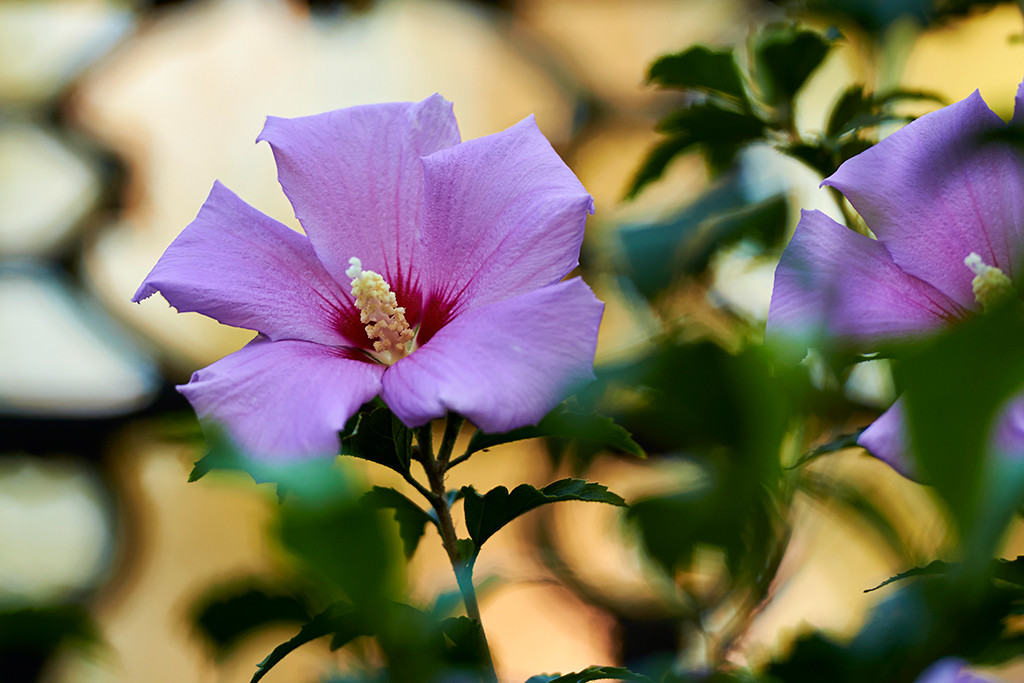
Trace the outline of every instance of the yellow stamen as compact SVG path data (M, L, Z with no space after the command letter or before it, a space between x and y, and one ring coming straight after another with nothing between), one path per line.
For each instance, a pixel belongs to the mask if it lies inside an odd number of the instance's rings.
M972 289L977 302L984 310L988 310L1014 292L1013 284L1001 269L986 264L977 253L972 252L964 259L964 263L975 275L972 281Z
M397 305L396 295L391 290L388 284L380 274L371 270L362 270L360 258L352 257L345 275L351 278L351 292L355 299L355 305L359 309L361 322L367 324L365 328L366 333L373 342L376 358L387 365L393 364L410 353L414 348L415 331L411 329L405 317L405 308Z

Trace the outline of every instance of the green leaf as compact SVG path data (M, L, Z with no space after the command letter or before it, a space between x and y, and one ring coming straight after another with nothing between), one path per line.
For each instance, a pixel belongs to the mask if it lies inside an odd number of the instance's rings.
M1013 515L1024 500L1024 464L1018 454L1000 453L990 437L996 418L1009 398L1024 388L1024 355L1020 354L1019 340L1024 337L1024 324L1015 299L998 308L957 324L955 328L906 354L895 367L895 379L904 392L908 428L920 475L933 486L948 505L958 528L965 558L974 564L968 573L984 568L981 562L992 555Z
M409 472L412 444L412 432L406 427L385 407L378 407L367 413L360 413L357 421L348 434L341 436L341 453L380 464L404 475Z
M950 569L956 565L938 560L936 560L923 567L916 567L897 574L889 578L872 588L863 590L865 593L872 592L889 585L895 582L910 578L922 576L932 576L949 573Z
M485 637L480 623L468 617L461 616L444 619L441 623L441 627L446 643L446 662L457 665L467 665L479 667L487 664L489 655Z
M664 87L680 89L693 89L711 93L721 93L746 103L746 96L739 70L730 50L715 50L698 44L681 53L666 55L659 58L650 66L647 81Z
M249 579L244 582L218 587L198 600L193 607L193 621L197 630L210 642L218 656L224 654L250 633L271 624L283 622L307 622L310 617L304 603L292 595L265 583Z
M411 558L418 546L419 542L423 535L427 524L438 524L434 516L424 510L403 494L392 488L375 486L363 496L363 501L378 508L388 508L394 510L394 518L399 526L399 533L402 539L406 558Z
M790 103L802 86L823 61L831 49L832 43L825 35L788 24L775 24L767 27L756 37L753 53L754 71L769 103L777 106Z
M362 615L347 603L340 602L332 605L304 625L296 636L278 646L262 661L257 666L257 670L250 683L257 683L277 664L286 656L305 643L327 635L332 635L331 649L338 649L359 636L372 635L372 631L368 629Z
M581 671L562 675L540 675L531 677L526 683L586 683L591 681L612 679L643 683L654 683L650 678L621 667L604 667L592 666Z
M326 500L316 499L289 498L280 509L278 534L283 547L303 563L312 578L322 582L320 587L331 600L344 598L359 607L374 609L381 602L392 600L404 584L404 562L400 554L398 535L379 510L364 503L355 494Z
M194 482L213 471L235 471L247 473L257 483L272 483L276 485L279 499L283 500L288 491L307 498L330 498L349 486L345 473L334 466L333 458L317 458L304 461L274 461L250 457L222 430L212 425L204 425L204 432L208 447L208 453L195 464L189 476L189 482Z
M642 448L632 439L628 431L617 425L610 418L591 413L579 413L571 411L562 404L547 415L535 426L524 427L500 434L493 434L480 431L475 432L471 438L466 452L470 454L506 443L533 438L552 437L575 440L641 457L645 455Z
M659 179L664 173L671 161L695 144L695 140L687 134L668 138L660 142L650 151L633 178L624 196L624 200L629 200L635 198L645 186Z
M818 446L803 454L796 463L790 466L790 469L795 469L803 466L817 459L822 456L836 453L846 449L858 447L857 441L866 428L862 428L850 433L842 434L827 442Z
M545 504L570 500L605 503L618 506L626 506L625 501L602 485L581 480L567 478L553 483L539 490L527 484L519 485L510 492L503 485L493 489L481 496L471 487L463 487L465 516L468 529L477 551L494 533L514 519L527 512Z
M625 274L643 297L651 301L668 292L684 278L702 273L717 250L744 240L770 247L778 245L786 234L789 210L786 198L780 195L752 204L746 198L740 181L731 175L713 186L692 204L664 222L624 226L619 233L622 246Z

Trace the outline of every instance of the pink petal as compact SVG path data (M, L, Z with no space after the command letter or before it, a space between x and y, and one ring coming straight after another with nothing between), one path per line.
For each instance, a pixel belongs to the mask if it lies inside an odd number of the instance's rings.
M190 402L201 420L221 426L250 455L260 458L284 460L336 455L339 449L338 433L359 407L379 393L383 366L344 357L339 349L301 341L270 341L258 336L249 345L194 373L189 383L178 388Z
M999 267L1013 280L1024 244L1024 163L1013 146L981 141L984 133L1003 128L1003 121L988 108L977 91L968 98L920 118L844 164L824 184L836 187L848 198L892 256L894 262L906 272L927 281L966 308L976 305L971 286L973 274L962 262L972 252L979 254L987 265Z
M398 103L358 106L312 116L290 119L269 117L258 140L267 140L273 148L280 182L321 261L338 281L347 281L344 274L351 256L360 258L365 269L379 271L396 291L404 292L415 279L416 233L422 202L422 156L458 143L460 139L451 104L436 94L419 103Z
M537 422L577 385L591 380L597 333L604 307L585 283L577 278L466 312L441 329L428 343L388 369L383 378L382 399L407 426L419 426L450 411L462 414L486 432L502 432Z
M910 438L907 432L904 403L902 398L900 398L859 436L857 442L872 455L888 464L901 474L912 479L916 479L916 466L911 455Z
M141 301L158 291L180 312L199 312L226 324L258 331L272 339L300 339L335 345L348 344L345 332L347 321L356 321L354 332L363 334L358 318L347 296L323 268L306 238L248 205L217 181L196 218L170 245L134 295L133 301Z
M422 239L432 296L454 307L454 313L517 295L561 280L577 265L586 217L593 209L592 199L529 117L507 130L443 150L423 159L425 204Z
M884 340L904 339L932 331L965 314L965 310L929 284L904 272L894 261L883 244L858 234L840 225L819 211L804 211L791 241L777 267L766 332L767 337L795 337L810 341L819 336L827 336L844 345L862 345Z

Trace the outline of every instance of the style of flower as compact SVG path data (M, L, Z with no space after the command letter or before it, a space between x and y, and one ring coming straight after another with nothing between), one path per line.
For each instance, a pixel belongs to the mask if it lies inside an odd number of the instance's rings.
M858 234L817 211L805 211L777 267L766 332L767 337L827 338L838 345L857 350L870 350L874 344L922 337L982 311L1012 293L1024 267L1024 161L1011 145L984 140L985 136L1006 126L976 92L964 100L921 117L840 166L823 184L838 189L860 214L877 239ZM857 440L861 445L905 475L914 473L908 454L900 399ZM1014 401L998 420L995 438L1016 449L1024 448L1024 405ZM1013 124L1024 124L1024 83L1017 91Z
M218 182L192 223L169 246L132 299L138 302L159 291L179 312L196 311L226 324L259 332L248 345L196 373L180 388L203 421L221 425L235 441L257 457L289 459L337 454L338 433L360 406L378 395L403 423L413 428L455 411L490 433L536 423L576 385L591 379L597 332L604 306L581 279L562 280L577 266L586 216L593 211L593 200L529 118L497 134L461 143L451 104L436 94L421 102L359 106L296 119L269 117L258 141L268 141L274 153L280 183L306 235L301 234L254 209Z

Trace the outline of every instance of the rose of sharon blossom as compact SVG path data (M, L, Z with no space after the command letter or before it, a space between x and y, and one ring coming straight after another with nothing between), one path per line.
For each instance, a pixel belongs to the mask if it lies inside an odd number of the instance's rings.
M983 678L968 671L964 661L956 658L948 657L936 662L930 666L916 679L915 683L996 683L993 679Z
M581 279L562 280L577 265L586 217L593 209L592 199L529 118L498 134L462 143L450 103L436 95L421 102L360 106L297 119L269 118L258 140L272 145L281 184L306 235L298 233L252 208L218 182L193 222L171 244L133 297L138 302L158 291L179 311L197 311L223 323L259 332L249 345L197 372L180 388L203 421L219 424L244 448L260 457L294 458L337 454L338 432L361 405L379 395L401 421L412 428L456 411L486 431L499 432L535 423L561 400L572 386L590 379L603 305Z
M777 267L766 332L767 336L825 337L845 348L866 351L881 342L920 338L980 312L1013 293L1024 269L1024 162L1011 145L983 141L985 134L1006 127L1003 121L988 108L977 91L964 100L919 118L844 164L823 183L841 190L878 239L874 240L845 228L819 211L805 211ZM859 443L904 474L913 474L900 400L862 434ZM1011 450L1024 450L1024 403L1016 399L996 422L996 443ZM1012 124L1024 124L1024 83L1018 90Z

